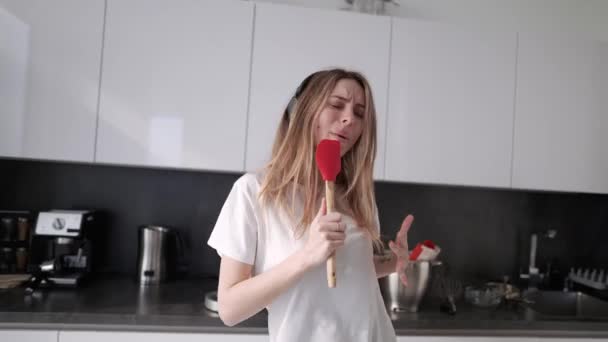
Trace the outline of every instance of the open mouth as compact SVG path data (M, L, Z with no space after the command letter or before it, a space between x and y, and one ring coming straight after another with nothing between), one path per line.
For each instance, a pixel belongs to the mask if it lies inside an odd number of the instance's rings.
M332 133L334 132L330 133L335 137L341 140L348 141L348 138L346 136L336 133Z

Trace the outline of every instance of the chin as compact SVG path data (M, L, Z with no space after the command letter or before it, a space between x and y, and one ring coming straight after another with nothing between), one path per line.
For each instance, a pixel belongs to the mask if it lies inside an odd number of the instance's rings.
M340 157L343 157L350 149L351 148L346 148L342 147L342 144L341 146L340 153Z

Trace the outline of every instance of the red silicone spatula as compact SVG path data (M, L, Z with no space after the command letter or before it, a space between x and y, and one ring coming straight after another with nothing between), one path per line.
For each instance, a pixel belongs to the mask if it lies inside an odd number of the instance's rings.
M326 139L322 139L318 145L316 151L316 162L319 169L325 182L326 207L328 213L334 211L334 186L336 178L341 169L340 150L340 145L339 141ZM327 273L328 285L331 289L336 287L336 271L335 256L333 253L327 261Z

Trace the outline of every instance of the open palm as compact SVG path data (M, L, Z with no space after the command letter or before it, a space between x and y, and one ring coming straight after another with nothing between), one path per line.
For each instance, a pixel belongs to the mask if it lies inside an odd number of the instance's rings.
M389 247L393 253L397 256L396 271L399 275L401 282L407 287L407 278L405 272L407 267L409 263L409 252L407 238L408 232L415 218L411 215L407 215L402 223L400 229L397 233L395 241L389 241Z

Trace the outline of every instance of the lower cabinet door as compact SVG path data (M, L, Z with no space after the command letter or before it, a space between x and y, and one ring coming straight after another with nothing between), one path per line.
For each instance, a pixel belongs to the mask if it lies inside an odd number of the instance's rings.
M57 342L58 336L58 331L46 330L14 330L0 330L0 341L7 342L11 341L20 342Z
M130 342L138 341L153 342L200 342L207 341L230 342L266 342L269 340L268 335L252 334L215 334L193 333L177 333L155 332L134 332L96 331L61 331L59 334L59 342Z
M530 338L516 337L491 337L479 336L475 337L463 336L397 336L397 342L465 342L538 342L540 339L529 337ZM545 341L550 342L550 340Z

